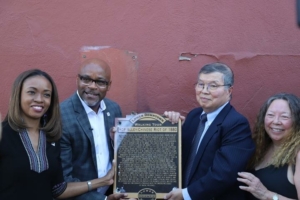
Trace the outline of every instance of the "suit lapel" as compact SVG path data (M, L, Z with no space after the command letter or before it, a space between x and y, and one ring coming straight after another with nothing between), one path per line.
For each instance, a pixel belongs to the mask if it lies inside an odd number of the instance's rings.
M231 106L229 102L221 111L214 120L209 127L206 132L199 146L199 148L194 161L191 171L191 176L189 177L193 177L192 175L194 174L199 164L204 152L212 137L219 129L220 123L221 125L223 121L227 115L231 108Z
M110 107L110 106L105 99L104 97L103 101L104 100L106 108L103 112L105 128L107 141L109 151L110 155L110 159L112 160L114 155L113 153L113 149L111 143L109 127L110 123L111 124L112 113L110 113L111 108Z
M74 110L76 113L76 118L78 123L81 127L84 133L90 141L91 147L92 156L95 168L97 169L95 147L93 135L90 123L88 119L88 117L80 100L76 92L72 97L72 101ZM82 147L85 148L87 147Z

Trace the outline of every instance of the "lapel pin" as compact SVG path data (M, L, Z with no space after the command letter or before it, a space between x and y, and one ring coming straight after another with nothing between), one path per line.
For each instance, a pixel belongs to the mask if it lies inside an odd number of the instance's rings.
M107 116L110 116L110 114L111 113L107 112Z
M55 146L55 143L53 142L50 144L53 146Z

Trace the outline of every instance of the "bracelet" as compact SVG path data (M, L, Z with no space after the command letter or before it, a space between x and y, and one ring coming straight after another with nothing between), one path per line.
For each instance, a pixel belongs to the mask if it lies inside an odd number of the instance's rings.
M91 191L92 190L92 186L91 181L87 181L88 191Z
M279 198L277 194L278 193L274 193L273 197L271 198L274 200L279 200Z

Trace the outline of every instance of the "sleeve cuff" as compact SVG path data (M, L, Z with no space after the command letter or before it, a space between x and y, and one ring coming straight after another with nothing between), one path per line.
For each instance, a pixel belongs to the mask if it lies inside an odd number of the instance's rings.
M187 188L183 188L185 189L182 189L182 193L184 200L191 200L191 198L188 192Z

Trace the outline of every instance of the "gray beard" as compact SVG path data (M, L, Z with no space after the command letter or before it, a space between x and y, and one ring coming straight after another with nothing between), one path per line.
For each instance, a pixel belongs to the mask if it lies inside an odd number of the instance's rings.
M96 106L99 102L90 103L85 100L83 100L84 102L87 106L92 107Z

